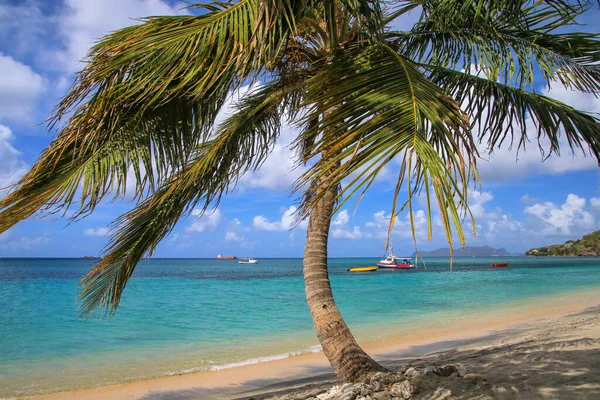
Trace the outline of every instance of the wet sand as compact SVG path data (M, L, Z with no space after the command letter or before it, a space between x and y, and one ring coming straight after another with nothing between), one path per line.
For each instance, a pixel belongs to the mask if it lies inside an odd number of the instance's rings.
M600 350L600 289L575 292L551 299L533 300L528 304L509 304L498 310L477 313L455 319L450 325L431 323L419 326L417 331L362 344L367 351L387 367L394 368L402 364L461 362L486 377L494 389L493 397L504 398L600 398ZM54 393L33 398L51 400L74 399L141 399L152 400L209 398L214 399L245 398L266 398L278 395L301 393L334 384L335 379L323 353L301 355L285 359L215 371L208 371L123 383L100 387ZM562 397L565 387L569 388L568 397Z

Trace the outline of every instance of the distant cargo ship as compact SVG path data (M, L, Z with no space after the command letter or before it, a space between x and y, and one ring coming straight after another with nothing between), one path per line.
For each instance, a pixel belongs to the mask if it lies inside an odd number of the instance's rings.
M216 258L218 260L233 260L238 258L235 256L223 256L222 254L218 254Z

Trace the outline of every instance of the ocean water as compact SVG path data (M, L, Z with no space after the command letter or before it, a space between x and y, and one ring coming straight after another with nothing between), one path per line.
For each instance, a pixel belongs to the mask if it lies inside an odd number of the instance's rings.
M0 398L19 396L211 369L217 369L269 360L319 350L304 296L301 259L263 259L257 265L242 265L234 261L220 261L205 259L154 259L140 263L124 295L119 309L113 318L105 320L79 318L77 295L79 279L89 270L92 261L75 259L0 259ZM462 315L496 308L501 305L564 294L576 290L600 287L600 258L554 258L496 257L492 258L455 258L453 271L449 271L447 259L428 259L426 271L421 263L416 271L378 271L374 273L353 274L346 271L348 267L372 264L377 259L331 259L329 263L334 294L342 314L359 340L370 341L410 331L411 327L429 321L445 324ZM505 260L511 263L508 268L494 269L488 265Z

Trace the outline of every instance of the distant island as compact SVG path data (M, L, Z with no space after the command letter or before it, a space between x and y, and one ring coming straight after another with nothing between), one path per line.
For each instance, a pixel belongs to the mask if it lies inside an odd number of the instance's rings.
M84 259L95 260L101 259L100 257L92 256L82 256L84 257L80 257L80 259Z
M453 250L453 257L480 257L503 256L510 256L517 255L509 253L506 249L502 248L495 249L486 245L487 246L480 246L466 247ZM429 251L419 251L419 257L450 257L450 249L447 247ZM415 253L411 256L415 258Z
M591 257L600 256L600 231L596 231L586 235L582 239L576 240L569 240L562 244L551 245L543 247L531 249L524 254L527 256L574 256Z

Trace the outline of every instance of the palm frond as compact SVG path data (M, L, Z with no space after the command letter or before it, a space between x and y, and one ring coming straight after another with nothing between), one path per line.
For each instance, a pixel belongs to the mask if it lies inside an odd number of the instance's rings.
M412 206L413 197L422 190L429 196L432 189L442 209L448 241L452 242L451 225L455 227L462 242L463 238L459 210L465 208L468 181L473 177L475 159L477 152L468 132L468 124L457 103L423 75L414 64L383 44L376 44L365 49L357 49L341 56L308 82L308 99L314 105L305 118L309 121L315 121L317 116L322 116L318 123L308 128L299 138L299 145L304 138L320 136L306 151L313 158L321 157L296 183L295 190L308 186L302 205L302 212L307 214L326 188L341 184L344 179L351 179L341 192L337 209L360 190L366 190L384 166L398 156L405 159L393 200L393 214L397 214L405 206ZM407 182L408 196L404 206L396 207L400 187ZM392 230L394 221L393 217L389 225ZM320 176L329 176L325 182Z
M211 139L201 144L187 165L160 188L135 208L117 219L113 227L113 235L105 250L104 258L81 281L82 314L89 316L97 310L113 313L119 304L123 290L141 258L151 254L160 241L171 231L179 219L199 204L201 215L207 210L218 205L222 196L235 187L237 180L246 172L256 170L266 158L273 146L279 133L283 110L289 106L288 100L290 93L289 87L280 87L274 82L246 96L240 101L235 112L221 124Z
M77 76L74 86L57 106L48 122L50 130L59 125L62 118L72 113L54 141L45 151L29 173L22 178L12 193L0 202L0 232L5 231L19 221L42 209L65 212L74 203L79 203L75 216L90 212L109 193L124 194L128 172L132 169L136 179L135 194L141 198L172 173L186 165L191 151L211 131L214 120L227 96L244 82L264 72L278 61L296 17L304 12L298 3L287 0L246 0L236 3L210 7L210 12L201 16L172 16L147 18L143 24L121 29L102 39L90 52L87 66Z
M557 100L538 94L529 92L481 77L441 67L425 67L430 73L429 78L445 90L460 103L474 125L478 127L480 141L485 141L490 152L508 139L512 144L516 137L519 149L524 148L532 133L538 143L543 154L559 153L559 138L564 133L571 150L579 149L594 156L600 161L600 120L597 116L580 111ZM542 137L549 141L549 147L545 148L541 142ZM531 118L533 125L526 126L526 118ZM532 127L536 130L531 132Z
M98 203L111 192L117 197L125 194L129 174L134 176L137 198L150 191L173 171L181 167L189 157L190 150L197 141L198 124L197 115L192 107L182 101L174 101L167 105L149 110L137 119L128 120L125 116L108 128L102 119L73 116L74 124L65 127L42 154L29 172L22 177L12 192L0 201L0 232L5 231L18 222L41 210L52 212L67 211L72 204L77 208L74 217L92 212Z
M554 33L557 29L575 24L575 18L586 10L586 5L569 2L490 1L482 0L466 1L429 1L420 22L409 32L390 32L388 37L395 43L399 52L420 63L469 71L474 68L484 71L488 78L513 86L533 88L536 71L540 72L546 81L559 80L566 86L582 91L600 92L600 36L592 33Z

